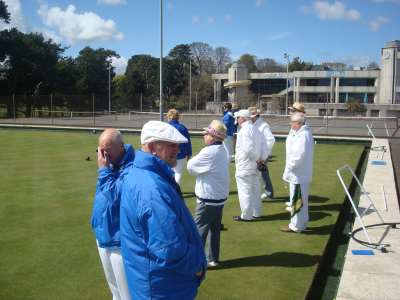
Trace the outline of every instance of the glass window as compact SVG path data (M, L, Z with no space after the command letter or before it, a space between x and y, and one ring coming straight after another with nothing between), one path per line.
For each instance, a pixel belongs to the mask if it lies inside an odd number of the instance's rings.
M339 83L340 86L374 86L375 80L375 78L340 78Z
M331 79L329 78L301 78L300 81L300 86L330 86Z

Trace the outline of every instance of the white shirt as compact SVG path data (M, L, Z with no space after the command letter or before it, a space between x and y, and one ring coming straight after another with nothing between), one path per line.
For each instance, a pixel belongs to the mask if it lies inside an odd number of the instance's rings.
M189 173L196 176L195 192L196 196L203 199L218 200L226 199L229 194L230 177L229 174L229 162L227 153L225 147L221 144L214 144L205 147L195 156L190 159L187 164L187 168ZM226 201L215 203L205 201L207 205L223 205Z
M297 184L304 183L308 183L312 181L313 165L313 152L314 142L312 134L310 129L307 125L303 125L298 131L291 129L287 137L286 142L286 163L283 178L286 182Z
M236 167L236 175L243 176L247 175L258 174L257 165L256 160L264 160L267 158L266 143L264 137L258 129L254 125L251 121L247 121L241 124L241 128L237 134L236 149L235 159Z
M275 142L275 140L274 136L271 131L269 124L261 119L261 117L258 117L254 123L254 125L264 136L266 141L266 145L267 157L271 155L273 146Z

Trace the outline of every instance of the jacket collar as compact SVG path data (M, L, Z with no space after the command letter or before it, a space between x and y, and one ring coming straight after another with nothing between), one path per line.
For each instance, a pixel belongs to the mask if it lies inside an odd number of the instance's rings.
M169 124L179 124L179 121L177 120L171 120L170 119Z
M126 164L134 160L135 154L134 148L129 144L124 144L125 153L124 154L122 158L114 168L114 170L123 167L125 167Z
M139 150L137 151L136 152L136 156L134 162L134 166L138 168L151 171L158 174L159 175L165 179L169 181L175 181L174 179L173 172L171 168L166 162L151 154L150 153Z
M306 125L302 125L299 130L295 131L296 130L291 129L291 131L293 135L297 135L304 131L309 130L309 127L305 124Z

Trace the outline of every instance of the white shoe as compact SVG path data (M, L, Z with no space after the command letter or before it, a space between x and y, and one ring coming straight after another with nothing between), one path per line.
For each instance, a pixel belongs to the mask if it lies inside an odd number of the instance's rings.
M287 207L291 207L291 205L292 207L291 202L285 202L285 204Z
M215 261L212 261L208 263L208 266L211 267L218 267L219 265L219 263Z
M269 197L268 196L265 192L261 194L261 199L263 200Z
M292 211L292 207L286 207L285 209L289 212L291 213Z

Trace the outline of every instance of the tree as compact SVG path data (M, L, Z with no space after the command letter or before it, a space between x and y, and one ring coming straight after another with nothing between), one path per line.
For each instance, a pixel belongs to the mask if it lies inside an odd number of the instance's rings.
M265 58L263 59L258 59L256 62L256 66L259 72L286 72L286 67L282 65L277 63L274 59L269 58Z
M10 18L10 13L8 11L8 7L6 3L2 0L0 0L0 22L1 20L8 24L9 23L11 19Z
M249 73L256 72L258 71L255 61L256 61L256 56L249 54L244 54L239 58L239 62L243 64L247 67Z
M209 44L201 42L193 42L190 46L192 55L194 60L197 65L199 70L199 74L209 74L213 72L215 66L212 57L213 59L213 50L211 46Z
M231 61L231 56L230 58L231 52L228 48L224 47L216 47L214 53L214 59L216 67L216 72L219 73L224 72L226 67Z
M289 72L298 71L308 71L312 69L313 65L312 63L301 61L299 57L296 57L290 62L289 67Z
M379 70L380 68L381 67L377 64L379 63L377 63L373 61L374 62L370 62L367 67L367 70Z

